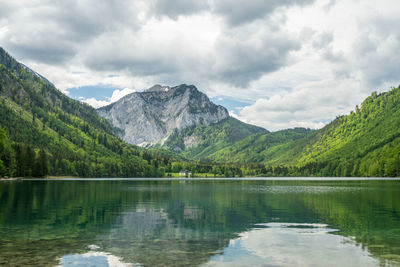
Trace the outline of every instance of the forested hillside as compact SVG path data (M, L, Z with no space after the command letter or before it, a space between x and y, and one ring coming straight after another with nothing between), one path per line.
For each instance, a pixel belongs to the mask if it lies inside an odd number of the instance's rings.
M156 156L125 143L115 136L112 126L98 115L95 109L87 105L71 99L59 91L43 77L16 61L0 47L0 129L0 176L34 176L57 175L70 175L86 177L125 177L160 176L164 175L162 167L168 164L168 158Z
M244 123L234 118L230 117L217 123L206 125L200 125L189 127L181 131L175 131L165 142L162 147L179 153L185 157L193 160L204 159L210 159L212 154L234 144L239 141L253 135L267 133L268 131L260 127ZM226 161L230 161L228 158Z
M374 93L363 101L360 108L357 106L354 111L348 115L339 117L322 129L318 131L304 144L298 143L292 150L291 156L288 160L288 164L294 164L301 167L306 167L307 171L321 175L346 176L400 176L400 87L393 88L388 92L378 94Z
M272 175L285 175L348 176L386 176L391 177L400 175L400 86L382 94L374 93L363 102L360 107L356 106L355 110L348 115L339 117L321 129L316 131L305 130L300 128L250 136L210 155L208 159L219 162L254 162L263 163Z
M313 134L316 130L312 130L303 128L296 128L292 129L288 129L275 132L271 132L251 135L233 144L215 152L208 157L215 162L225 162L230 161L238 163L266 162L270 165L276 166L282 163L287 159L291 157L292 149L293 146L304 143L305 138Z

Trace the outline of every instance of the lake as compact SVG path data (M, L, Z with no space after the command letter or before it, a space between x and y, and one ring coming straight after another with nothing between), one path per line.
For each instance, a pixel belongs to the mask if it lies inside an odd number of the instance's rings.
M346 180L296 179L277 180L265 179L156 179L150 180L73 179L69 180L40 180L0 181L0 265L17 266L221 266L400 266L400 180L383 180L379 181L359 179Z

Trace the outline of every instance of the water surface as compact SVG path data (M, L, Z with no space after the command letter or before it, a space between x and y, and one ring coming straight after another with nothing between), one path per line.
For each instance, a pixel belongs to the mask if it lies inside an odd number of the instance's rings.
M274 180L249 179L243 180L176 180L79 180L32 180L0 182L0 265L61 266L400 266L400 180L395 180L306 180L302 179Z

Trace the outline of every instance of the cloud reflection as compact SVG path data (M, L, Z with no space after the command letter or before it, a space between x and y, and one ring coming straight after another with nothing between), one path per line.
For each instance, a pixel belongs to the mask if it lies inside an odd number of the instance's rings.
M203 267L210 266L366 266L379 266L378 260L373 258L368 252L355 244L352 239L333 234L331 234L337 230L328 228L325 224L304 224L282 223L269 223L258 225L266 228L258 228L242 233L239 238L232 240L229 245L222 251L223 253L213 256L208 263L202 265Z

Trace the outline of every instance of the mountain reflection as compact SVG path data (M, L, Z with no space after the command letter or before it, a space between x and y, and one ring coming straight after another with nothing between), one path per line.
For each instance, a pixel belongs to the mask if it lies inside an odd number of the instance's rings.
M399 265L400 245L400 186L398 181L359 181L331 182L313 181L185 181L112 181L28 181L0 184L0 264L50 266L59 265L74 266L74 262L91 259L107 266L112 258L139 266L233 266L278 266L311 265L328 266L332 263L348 260L363 266Z

